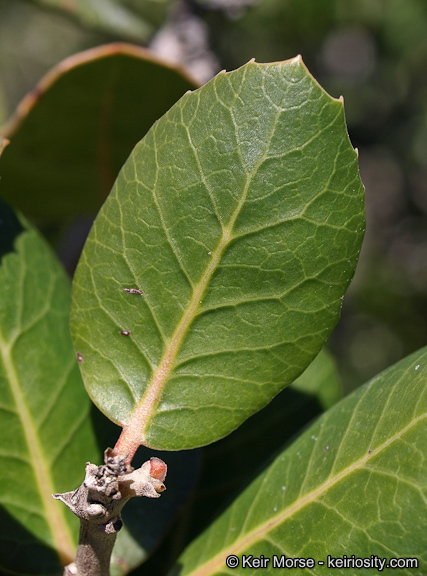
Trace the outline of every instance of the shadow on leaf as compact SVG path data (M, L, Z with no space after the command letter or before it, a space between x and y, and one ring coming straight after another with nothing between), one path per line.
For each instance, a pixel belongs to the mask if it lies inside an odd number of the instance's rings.
M61 574L63 569L60 563L57 553L25 528L18 522L2 507L0 507L0 574L14 574L21 573L38 575L43 574L44 576Z

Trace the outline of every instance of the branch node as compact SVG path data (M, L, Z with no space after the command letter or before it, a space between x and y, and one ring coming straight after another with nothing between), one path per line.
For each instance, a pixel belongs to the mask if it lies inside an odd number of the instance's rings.
M165 488L164 481L167 469L166 464L158 458L152 458L135 471L126 461L127 455L119 455L109 448L104 453L104 465L98 466L90 463L86 463L84 480L78 489L70 492L53 494L54 498L63 502L80 520L80 535L75 561L65 568L64 576L110 576L109 567L111 554L117 533L122 527L121 510L130 498L144 496L157 499Z

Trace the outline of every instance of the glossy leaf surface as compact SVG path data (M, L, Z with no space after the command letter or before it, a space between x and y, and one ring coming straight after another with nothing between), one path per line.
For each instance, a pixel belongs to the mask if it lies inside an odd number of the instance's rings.
M0 208L1 263L0 268L0 514L0 569L27 574L58 574L62 564L72 561L78 534L78 521L61 503L52 499L52 493L71 489L79 485L84 475L84 462L98 459L98 451L90 419L90 402L82 384L69 333L70 282L50 249L35 231L25 227L8 206L1 201Z
M358 173L356 155L347 137L342 102L333 99L320 89L299 58L266 66L252 62L232 73L222 73L202 88L183 97L151 130L133 151L96 220L84 250L74 280L71 328L76 350L83 359L80 365L88 392L103 412L125 428L117 449L132 454L140 443L159 449L181 449L204 445L224 436L261 408L302 372L319 351L339 317L341 300L353 274L364 230L363 189Z
M341 566L327 566L327 557L387 558L415 558L419 564L411 568L385 569L380 573L422 576L427 572L427 553L425 543L427 528L427 424L427 349L423 349L390 368L326 412L263 472L179 559L176 574L195 576L232 573L226 566L226 556L235 555L240 559L232 574L246 574L250 568L242 568L242 557L263 555L271 560L262 573L277 573L273 566L273 556L292 558L311 558L316 562L315 567L308 569L293 568L292 573L325 575L354 573L369 574L376 572L376 568L352 570Z
M162 115L188 90L196 86L183 70L164 63L147 50L127 44L110 44L77 54L65 60L52 69L23 100L12 118L0 132L11 141L0 162L1 182L1 196L11 204L40 225L49 225L88 213L96 214L109 192L119 171L133 148L155 121Z

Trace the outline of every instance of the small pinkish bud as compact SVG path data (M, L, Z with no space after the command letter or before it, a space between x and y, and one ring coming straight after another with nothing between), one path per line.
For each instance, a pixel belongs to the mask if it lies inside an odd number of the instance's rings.
M154 457L147 461L138 469L126 474L120 476L118 480L122 497L125 498L136 496L144 496L152 498L157 498L166 488L162 481L165 479L167 468L166 464L158 458Z
M156 457L152 457L150 460L150 473L151 477L160 481L163 482L165 479L167 471L167 466L164 461Z

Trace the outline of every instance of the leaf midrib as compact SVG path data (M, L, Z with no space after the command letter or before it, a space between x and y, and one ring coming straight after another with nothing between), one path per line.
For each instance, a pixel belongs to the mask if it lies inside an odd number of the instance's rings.
M12 357L13 342L8 344L0 337L1 354L17 409L24 433L37 486L46 515L46 520L49 526L60 561L64 567L74 560L75 547L61 508L51 496L55 491L47 466L43 451L38 441L37 429L29 411L27 410L21 389L20 382Z
M210 188L205 180L203 170L189 133L188 134L189 142L193 149L200 173L216 212L222 227L222 235L217 247L214 251L205 272L197 285L193 287L193 294L186 312L183 315L174 333L159 365L147 387L146 391L137 406L131 414L129 422L124 425L122 433L114 449L119 453L128 455L128 461L131 461L140 444L150 447L146 435L155 408L159 402L162 390L172 369L181 344L194 318L205 291L214 272L217 268L225 249L233 238L232 232L236 221L246 200L249 188L254 176L265 159L268 148L267 141L264 152L253 167L247 171L246 180L240 199L227 225L223 225L218 215L215 202L209 192ZM271 124L273 133L277 123L277 117L280 113L280 108L276 112L276 120ZM271 140L272 134L268 140Z
M225 563L225 559L229 554L238 555L262 538L289 518L307 505L317 500L321 495L325 493L337 483L355 471L361 469L366 462L400 438L414 426L419 422L426 418L426 414L422 414L377 448L366 454L334 476L333 478L329 478L319 486L286 508L280 513L261 524L247 533L244 537L239 540L235 541L215 555L211 560L187 574L187 576L207 576L223 570Z
M162 390L173 367L174 362L186 333L194 318L199 305L211 277L217 267L223 252L230 240L235 218L233 218L228 227L224 228L221 240L218 245L202 278L195 288L189 305L186 312L182 317L172 337L160 364L153 376L144 395L131 416L129 423L124 426L122 434L115 448L119 453L127 453L131 458L140 444L148 445L145 433L150 423L154 407L158 404Z
M250 185L259 168L269 154L271 141L276 131L278 118L284 110L282 106L274 104L272 108L276 111L269 120L270 124L269 132L263 142L264 149L253 164L248 165L247 158L243 157L239 136L239 127L234 116L233 108L221 103L230 113L235 132L237 146L236 151L240 155L241 165L246 173L246 180L241 189L241 194L236 206L226 226L222 221L215 198L210 185L206 178L202 164L199 157L199 152L193 141L190 131L191 122L185 121L181 112L181 124L187 132L188 145L192 149L199 173L201 182L204 186L212 204L217 218L222 228L222 235L209 263L201 279L194 285L188 273L184 270L178 254L174 250L173 242L168 238L169 242L176 257L193 290L191 298L169 342L165 343L165 349L157 368L153 372L140 399L135 404L127 419L122 421L123 430L115 447L116 451L121 454L127 454L127 460L131 461L140 444L150 447L149 432L150 424L156 413L156 408L160 402L162 393L172 370L185 336L200 308L200 304L211 277L217 267L224 251L231 240L236 237L232 233L236 221L246 200ZM161 212L156 199L156 184L149 187L153 191L153 196L163 224ZM337 115L341 113L342 105L327 126L322 127L322 132L335 122ZM316 131L304 145L320 135ZM155 128L152 136L155 140ZM156 155L156 145L153 151Z

